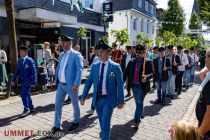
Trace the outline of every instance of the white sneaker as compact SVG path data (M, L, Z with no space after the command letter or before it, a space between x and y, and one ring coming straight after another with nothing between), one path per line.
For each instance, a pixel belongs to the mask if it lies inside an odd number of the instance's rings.
M94 110L91 109L85 112L89 115L93 115L94 114Z

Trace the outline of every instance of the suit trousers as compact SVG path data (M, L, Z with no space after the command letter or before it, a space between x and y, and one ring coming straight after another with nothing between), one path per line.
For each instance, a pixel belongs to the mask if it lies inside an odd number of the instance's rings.
M34 108L31 97L31 92L30 94L31 90L31 87L30 86L26 86L22 85L21 88L21 97L24 108L24 112L29 111L31 110L29 109L34 109Z
M181 92L182 86L182 82L184 71L178 71L180 72L176 75L175 82L176 91L179 93Z
M71 99L72 104L73 108L73 123L78 123L80 118L80 113L79 102L79 98L77 93L72 93L72 92L67 90L67 86L60 83L58 83L57 92L56 90L55 105L55 110L54 123L54 127L59 128L60 128L61 122L62 113L63 103L65 99L66 94L68 94L68 95Z
M110 138L111 131L110 128L111 118L113 113L113 109L114 109L111 105L110 107L110 102L108 101L108 97L103 97L105 98L97 98L97 101L95 107L96 107L96 111L98 115L100 125L102 136L102 140L109 140Z

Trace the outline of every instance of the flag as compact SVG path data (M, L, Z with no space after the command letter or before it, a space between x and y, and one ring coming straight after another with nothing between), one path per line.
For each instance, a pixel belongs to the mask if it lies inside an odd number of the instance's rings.
M76 7L78 11L83 13L84 11L83 10L82 1L80 0L70 0L70 6L72 11L74 9L74 5Z

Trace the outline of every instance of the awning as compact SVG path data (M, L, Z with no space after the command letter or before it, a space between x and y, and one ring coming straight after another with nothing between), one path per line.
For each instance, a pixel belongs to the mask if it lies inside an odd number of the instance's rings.
M77 17L75 16L59 13L52 11L40 8L38 8L34 7L36 8L32 8L22 9L17 11L16 16L17 19L33 21L40 22L60 22L62 24L68 24L73 25L77 23Z

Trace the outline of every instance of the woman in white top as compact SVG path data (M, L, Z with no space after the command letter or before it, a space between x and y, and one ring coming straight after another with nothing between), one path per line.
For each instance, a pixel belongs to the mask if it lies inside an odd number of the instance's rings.
M1 49L4 47L2 46L4 45L0 44L0 62L5 63L7 62L7 56L5 51Z

